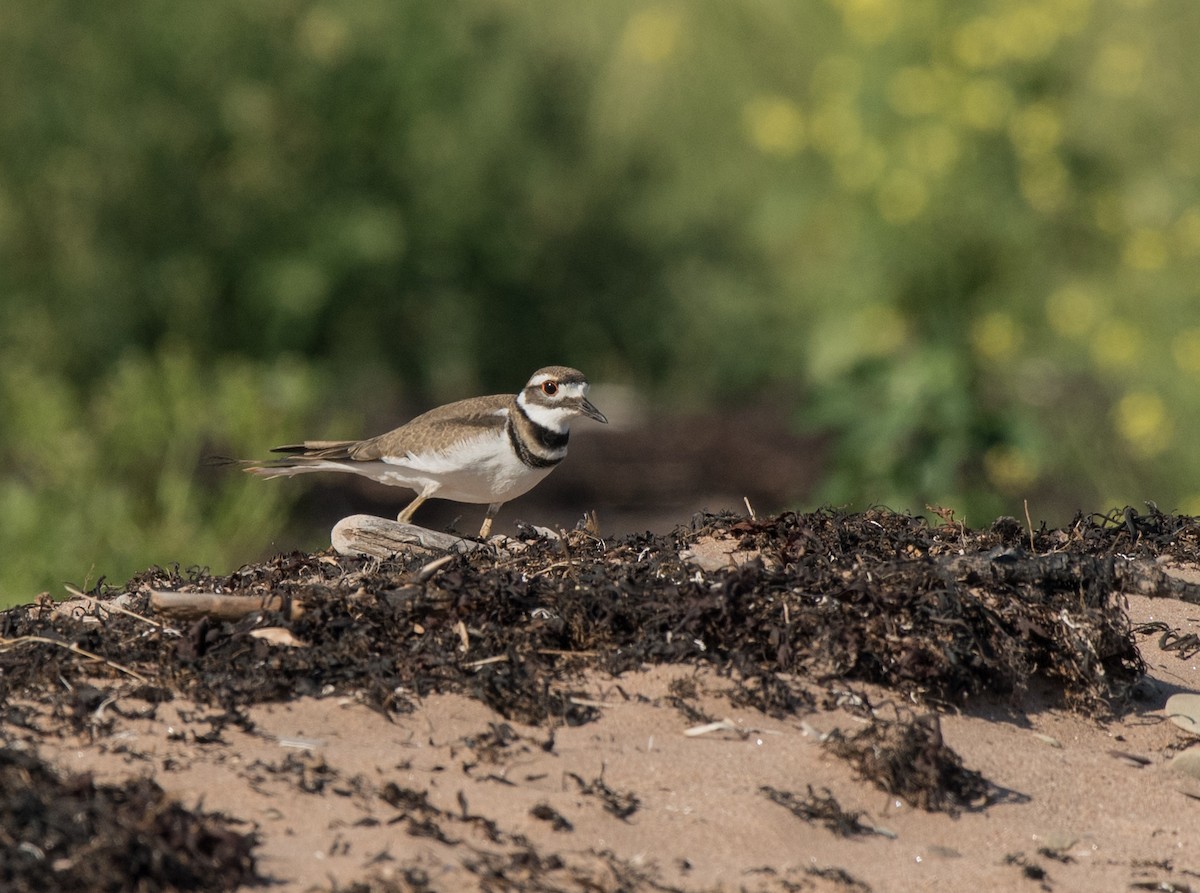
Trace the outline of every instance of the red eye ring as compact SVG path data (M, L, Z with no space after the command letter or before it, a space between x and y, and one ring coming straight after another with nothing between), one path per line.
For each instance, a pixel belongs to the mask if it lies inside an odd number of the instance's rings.
M558 390L558 385L556 381L552 380L544 381L541 386L542 391L548 396L554 396Z

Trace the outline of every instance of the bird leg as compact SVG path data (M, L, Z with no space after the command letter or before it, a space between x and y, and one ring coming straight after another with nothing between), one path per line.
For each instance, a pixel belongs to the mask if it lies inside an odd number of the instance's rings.
M430 494L426 492L422 492L415 497L397 516L397 521L403 523L411 523L411 520L417 508L421 505L428 499Z
M485 539L489 536L493 521L503 503L491 503L489 506L480 530L480 538Z

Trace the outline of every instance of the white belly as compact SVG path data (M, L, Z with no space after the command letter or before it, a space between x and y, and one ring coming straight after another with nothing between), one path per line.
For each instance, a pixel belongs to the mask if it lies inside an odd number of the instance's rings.
M376 473L368 475L384 483L406 486L420 492L432 489L429 496L467 503L485 504L506 502L527 492L547 476L554 467L532 468L521 462L505 437L490 436L464 442L447 451L420 456L410 455L377 463L363 463L375 466Z

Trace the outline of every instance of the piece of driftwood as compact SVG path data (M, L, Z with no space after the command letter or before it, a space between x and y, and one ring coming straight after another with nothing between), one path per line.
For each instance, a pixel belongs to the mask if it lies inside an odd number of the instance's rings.
M288 619L294 619L303 614L308 606L303 599L275 594L255 595L236 595L201 592L184 592L151 590L150 605L158 614L181 620L194 620L204 616L214 620L235 621L254 613L279 610ZM382 598L390 602L419 598L424 594L424 584L455 559L453 555L444 555L429 562L416 572L414 582L385 593ZM249 635L269 640L272 644L303 645L299 640L283 641L291 634L281 628L265 628L253 631ZM435 596L430 601L437 601L439 597Z
M258 596L230 595L201 592L150 591L150 605L159 614L178 620L194 620L204 617L225 621L235 621L255 612L280 611L289 619L294 619L304 612L305 607L302 601L275 594Z
M1121 592L1151 597L1171 598L1193 604L1200 604L1200 585L1194 584L1167 573L1150 561L1130 560L1116 556L1096 556L1059 553L1032 555L1022 550L1009 550L989 555L956 556L942 562L943 573L950 578L978 584L998 583L1012 585L1027 585L1066 588L1098 583Z
M480 543L406 523L369 515L358 514L344 518L335 525L331 534L332 546L339 554L349 556L368 556L385 560L397 554L412 555L435 551L465 552L480 548Z

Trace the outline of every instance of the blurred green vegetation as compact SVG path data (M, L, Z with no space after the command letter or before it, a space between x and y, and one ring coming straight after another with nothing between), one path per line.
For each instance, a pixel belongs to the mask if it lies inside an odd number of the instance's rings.
M694 409L797 393L796 425L834 435L830 468L817 500L917 509L936 501L981 524L1030 500L1035 519L1155 498L1164 509L1200 512L1200 404L1193 395L1200 378L1200 63L1193 47L1200 7L1180 0L879 0L555 3L496 0L214 0L196 5L45 0L0 6L0 600L176 560L227 567L255 557L271 542L297 488L248 486L241 475L207 473L198 460L209 452L252 457L283 437L350 433L382 400L428 402L512 387L541 362L571 362L598 380L633 382L668 406Z

